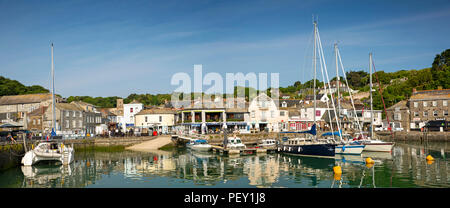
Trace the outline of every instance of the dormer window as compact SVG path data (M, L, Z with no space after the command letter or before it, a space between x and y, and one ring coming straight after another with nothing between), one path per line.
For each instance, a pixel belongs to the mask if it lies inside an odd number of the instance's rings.
M287 107L287 103L284 101L283 100L282 107Z

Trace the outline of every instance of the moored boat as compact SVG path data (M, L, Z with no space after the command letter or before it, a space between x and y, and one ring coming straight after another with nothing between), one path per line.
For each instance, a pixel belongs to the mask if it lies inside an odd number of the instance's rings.
M25 153L24 157L22 158L21 163L26 166L30 166L35 164L40 161L60 161L64 165L70 164L74 159L74 151L73 147L69 147L60 142L49 141L45 141L40 143L33 149Z
M208 144L206 140L200 139L195 139L197 140L192 140L187 144L185 145L189 148L193 150L200 151L207 151L211 150L212 146L209 144Z

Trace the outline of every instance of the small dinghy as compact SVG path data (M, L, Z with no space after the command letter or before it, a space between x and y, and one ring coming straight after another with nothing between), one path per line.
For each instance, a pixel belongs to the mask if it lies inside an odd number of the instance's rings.
M22 159L21 163L26 166L30 166L35 164L40 161L60 161L63 165L67 165L74 161L74 151L73 147L66 147L63 143L59 142L55 142L51 141L49 142L45 141L47 142L42 142L38 144L35 148L27 152Z

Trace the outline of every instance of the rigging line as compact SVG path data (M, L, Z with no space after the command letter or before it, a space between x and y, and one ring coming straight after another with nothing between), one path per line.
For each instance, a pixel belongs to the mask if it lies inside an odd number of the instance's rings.
M358 127L360 131L360 134L363 135L362 132L362 128L360 124L359 119L357 115L351 90L349 86L345 71L342 61L340 53L339 48L337 48L337 52L339 60L343 74L345 82L346 82L347 88L348 89L351 101L354 112Z
M331 86L328 75L325 61L324 57L323 50L319 33L317 30L317 35L319 42L318 40L319 46L319 48L322 55L322 57L321 57L324 63L325 72L329 86L330 88ZM340 140L342 141L342 134L340 132L340 126L339 121L337 115L336 108L334 103L333 96L330 91L331 99L332 103L336 120L337 125L339 133ZM330 122L331 124L331 121Z
M375 65L374 66L373 56L372 59L372 67L376 76L377 80L379 86L378 87L381 99L383 104L384 110L388 124L389 128L392 138L394 137L394 136L391 125L390 124L389 117L388 117L385 104L382 92L383 92L382 87L382 86L379 80L378 75L376 72Z
M325 79L323 69L324 68L323 65L322 60L320 60L320 65L322 77L324 81L324 86L325 92L323 96L327 96L328 90L328 89L325 83ZM331 132L335 131L333 129L332 119L331 118L331 114L328 110L328 114L327 112L329 118L331 131ZM330 109L328 100L326 103L327 105L327 109L328 109ZM335 138L334 133L333 135L332 133L333 141ZM318 50L319 54L318 54L320 58L321 53L320 55L320 50Z

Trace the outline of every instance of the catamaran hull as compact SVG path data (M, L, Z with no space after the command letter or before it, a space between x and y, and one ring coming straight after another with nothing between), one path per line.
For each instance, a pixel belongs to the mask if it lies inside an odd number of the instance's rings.
M62 163L63 165L67 165L73 162L74 158L74 154L73 150L71 151L64 152L63 154L55 153L51 154L51 153L44 153L31 150L24 155L24 156L21 161L22 164L26 166L30 166L35 164L40 161L58 161Z
M338 145L337 147L336 145L335 152L337 154L352 154L354 155L361 154L364 149L365 149L365 145Z
M314 144L310 145L283 145L279 147L278 146L278 151L284 153L297 155L314 156L322 156L331 157L335 156L335 149L336 145L334 144Z
M382 152L391 152L392 149L394 145L394 143L377 143L373 144L369 143L366 143L365 146L364 151Z

